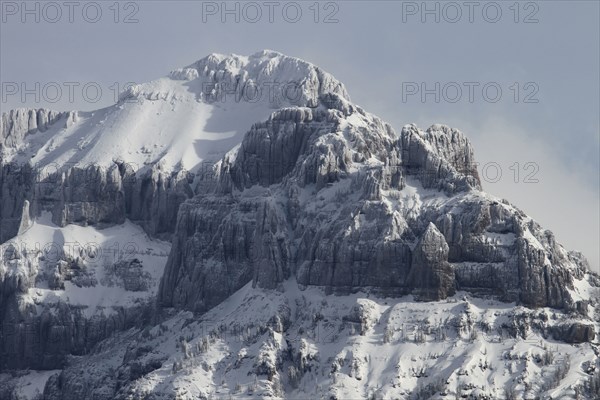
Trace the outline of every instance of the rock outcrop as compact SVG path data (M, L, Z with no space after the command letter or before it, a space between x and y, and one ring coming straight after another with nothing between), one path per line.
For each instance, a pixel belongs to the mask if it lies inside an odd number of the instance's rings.
M45 109L34 109L21 108L12 110L6 113L2 113L0 127L0 153L6 148L13 148L21 145L26 135L33 134L39 131L43 132L58 121L73 114L68 112L61 112Z
M412 254L412 266L409 281L421 300L438 300L443 299L454 293L454 284L455 280L452 268L448 262L448 256L449 248L444 237L439 231L433 223L430 223L423 235L419 240Z
M555 339L569 343L575 344L587 342L592 342L596 337L594 326L591 324L587 324L579 322L574 322L570 323L564 323L554 327L551 331Z
M20 165L12 163L5 164L0 157L0 192L2 196L0 204L0 243L3 243L17 234L19 230L24 205L26 200L31 199L31 194L34 190L35 176L36 174L35 169L28 165Z

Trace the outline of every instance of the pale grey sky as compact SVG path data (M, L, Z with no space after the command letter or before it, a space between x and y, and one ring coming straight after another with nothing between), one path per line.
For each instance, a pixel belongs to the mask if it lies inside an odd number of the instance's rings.
M434 123L444 123L462 130L472 139L480 164L493 166L483 184L487 191L506 198L553 231L566 248L583 250L595 270L600 271L599 238L600 142L600 1L499 1L495 2L325 1L226 2L229 14L221 2L183 1L125 1L76 2L70 8L62 2L1 1L0 78L2 85L1 110L19 107L90 110L113 104L115 92L128 82L144 82L166 75L170 70L187 65L212 52L248 54L268 48L318 64L344 82L354 102L391 123L397 130L412 121L424 129ZM439 82L439 102L431 92L421 99L422 89L434 89ZM23 88L35 89L39 82L39 100L32 93L21 97ZM97 102L91 102L95 85L103 91ZM77 82L71 102L68 95L68 82ZM500 166L503 176L494 183L494 167ZM62 95L53 101L55 83L62 87ZM86 98L80 89L87 84L90 91ZM494 103L498 87L503 93Z

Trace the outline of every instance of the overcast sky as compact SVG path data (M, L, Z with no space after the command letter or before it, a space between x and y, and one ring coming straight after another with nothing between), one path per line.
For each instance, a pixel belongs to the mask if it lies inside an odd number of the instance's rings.
M407 123L415 123L423 129L434 123L444 123L464 131L474 143L485 190L508 199L553 232L567 248L581 250L599 272L600 142L600 10L599 1L489 2L437 2L349 1L340 2L288 1L228 2L225 10L222 2L172 1L112 2L19 2L2 1L0 33L0 80L2 84L1 111L19 107L45 107L62 110L92 110L112 104L116 93L128 82L144 82L166 75L170 70L187 65L213 52L249 55L266 48L308 60L320 66L344 82L354 102L391 123L398 130ZM73 98L69 98L69 85L73 87ZM63 89L57 96L56 85Z

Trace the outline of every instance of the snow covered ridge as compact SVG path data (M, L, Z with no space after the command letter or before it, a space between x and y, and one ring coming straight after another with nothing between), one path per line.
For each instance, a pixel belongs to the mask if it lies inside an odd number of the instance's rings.
M16 110L3 116L0 162L0 244L0 367L4 369L60 370L56 375L35 372L12 378L0 375L0 398L43 391L45 399L240 398L448 398L596 398L600 387L598 351L600 280L580 253L564 250L554 236L509 202L486 194L477 173L474 151L465 134L439 123L423 131L411 123L398 130L351 102L341 82L312 64L268 50L247 57L212 55L161 79L130 88L116 105L89 113L53 113L46 110ZM252 102L257 89L266 90Z

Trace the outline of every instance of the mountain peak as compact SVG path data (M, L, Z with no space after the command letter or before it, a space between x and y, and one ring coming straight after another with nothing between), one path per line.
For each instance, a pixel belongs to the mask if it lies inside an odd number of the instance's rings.
M248 56L243 55L234 53L230 53L228 54L215 52L211 53L192 64L187 67L193 67L195 64L207 62L221 62L226 60L261 59L268 59L277 57L294 58L277 51L268 49L263 49L252 54Z
M188 66L171 72L170 78L178 80L194 80L200 78L209 78L216 84L233 86L242 88L246 85L258 86L263 90L268 90L275 85L287 86L288 97L297 95L298 99L292 98L290 103L297 105L308 97L317 100L319 96L328 93L334 93L350 102L350 97L347 92L345 86L331 74L319 67L302 59L288 56L274 50L263 50L248 56L233 54L226 55L217 53L213 53Z
M274 50L268 49L264 49L262 50L257 52L252 55L252 57L269 57L286 56L282 53Z

